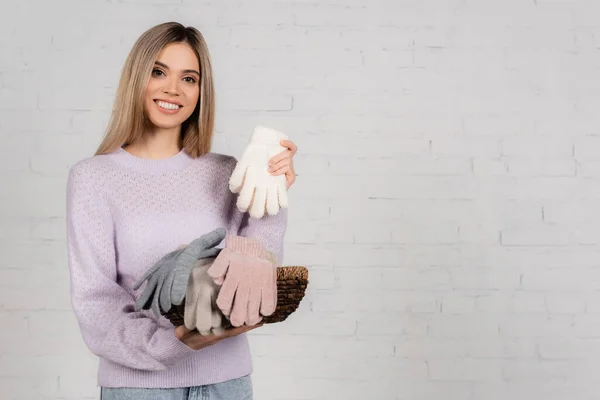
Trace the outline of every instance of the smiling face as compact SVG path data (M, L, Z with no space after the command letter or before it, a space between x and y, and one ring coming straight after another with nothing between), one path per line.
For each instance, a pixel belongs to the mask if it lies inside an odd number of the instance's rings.
M200 89L199 61L191 47L186 43L170 43L162 49L157 58L146 90L144 102L144 112L153 125L162 129L172 129L182 124L193 113L198 101Z

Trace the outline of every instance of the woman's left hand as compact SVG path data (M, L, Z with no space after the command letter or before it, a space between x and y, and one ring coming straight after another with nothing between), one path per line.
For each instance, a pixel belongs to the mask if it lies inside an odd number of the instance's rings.
M269 172L274 176L285 174L287 189L289 189L295 181L296 177L293 164L293 158L299 148L290 140L281 140L280 145L288 149L272 157L269 162Z

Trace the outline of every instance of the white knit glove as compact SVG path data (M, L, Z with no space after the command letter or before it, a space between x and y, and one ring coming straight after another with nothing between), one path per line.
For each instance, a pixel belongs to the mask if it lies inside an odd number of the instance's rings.
M255 127L250 141L231 175L229 183L230 189L233 193L238 193L237 206L241 212L249 211L251 218L261 218L265 215L265 211L270 215L276 215L280 208L288 208L288 200L285 175L273 176L268 172L268 162L275 155L287 149L280 145L280 141L288 139L286 135L276 130L259 125Z

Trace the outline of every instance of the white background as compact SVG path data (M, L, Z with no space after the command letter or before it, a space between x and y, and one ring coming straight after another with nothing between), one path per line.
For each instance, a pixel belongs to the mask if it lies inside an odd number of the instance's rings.
M69 166L94 152L104 134L121 68L130 48L143 30L170 19L200 28L209 43L216 77L218 108L214 151L240 156L255 123L284 130L300 149L295 161L299 179L290 191L291 203L284 264L309 266L311 283L300 309L286 321L251 333L255 365L254 384L257 399L508 400L581 400L598 398L600 355L600 116L600 1L495 0L161 1L71 1L3 1L0 13L0 399L97 399L96 360L83 343L70 305L65 236L65 183Z

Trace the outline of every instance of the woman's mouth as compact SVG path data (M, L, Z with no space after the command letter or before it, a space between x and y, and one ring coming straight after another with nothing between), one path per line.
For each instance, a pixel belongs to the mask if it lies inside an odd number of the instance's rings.
M182 106L176 104L158 100L153 101L156 103L158 107L157 107L160 112L167 114L173 114L177 113Z

